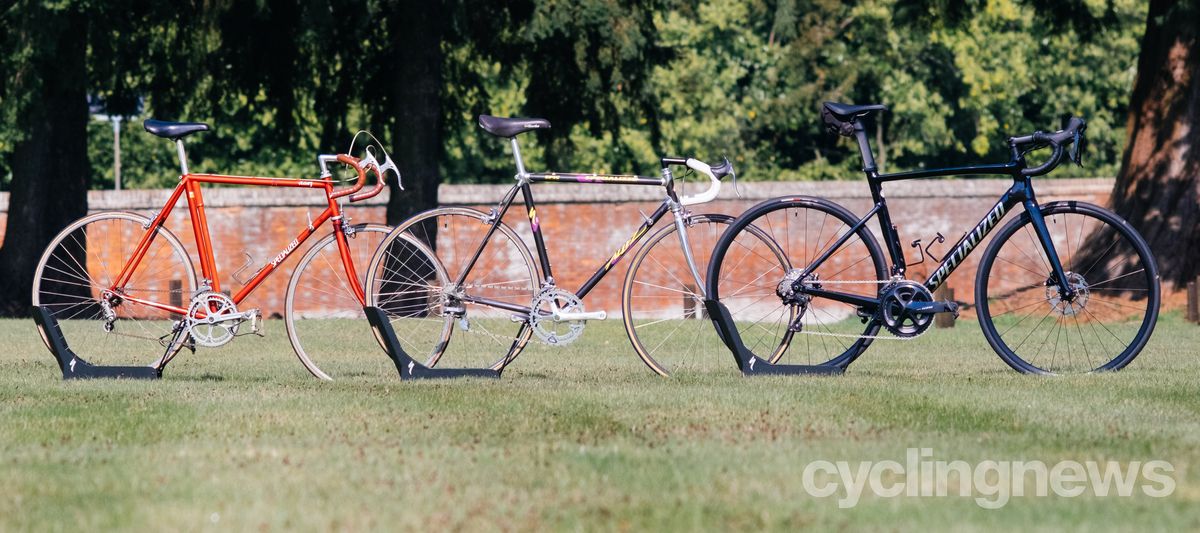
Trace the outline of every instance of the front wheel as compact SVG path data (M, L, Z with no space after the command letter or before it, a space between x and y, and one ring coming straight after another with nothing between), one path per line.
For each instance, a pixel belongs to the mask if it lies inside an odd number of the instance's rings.
M313 376L326 380L394 372L391 361L382 351L366 321L362 300L349 281L335 233L330 233L313 245L300 260L290 279L286 292L284 317L289 340L300 361ZM347 241L349 258L356 271L361 288L365 278L365 271L373 253L389 232L391 227L378 224L356 224Z
M999 232L986 249L977 273L976 294L979 322L987 341L1004 361L1020 373L1059 374L1122 369L1142 351L1154 328L1160 303L1160 283L1155 260L1143 239L1127 222L1108 210L1083 202L1056 202L1040 207L1052 245L1059 258L1073 294L1062 294L1029 212L1009 222Z
M672 223L652 235L633 258L626 277L622 293L623 322L628 336L635 350L648 367L659 375L668 376L679 370L696 371L728 366L728 354L711 324L704 305L704 287L696 282L684 255L676 225ZM694 262L698 269L704 269L719 238L732 221L732 217L721 215L697 215L689 217L685 223L687 237Z

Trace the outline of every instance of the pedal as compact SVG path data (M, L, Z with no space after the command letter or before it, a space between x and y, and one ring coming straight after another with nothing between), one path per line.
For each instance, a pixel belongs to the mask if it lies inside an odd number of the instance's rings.
M604 320L608 317L606 311L600 310L602 311L586 312L562 312L557 314L555 318L556 321L598 320Z

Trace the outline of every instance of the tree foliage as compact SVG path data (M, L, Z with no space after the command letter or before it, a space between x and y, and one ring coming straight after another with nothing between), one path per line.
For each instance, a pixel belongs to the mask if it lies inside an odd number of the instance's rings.
M433 149L441 179L452 182L497 181L512 175L505 142L484 135L475 124L477 114L544 116L555 124L551 131L521 140L533 167L606 171L652 171L657 155L731 156L750 179L822 179L854 177L854 150L821 130L816 113L821 100L886 103L890 108L874 132L885 166L894 169L1004 158L1004 136L1053 127L1063 113L1086 116L1093 148L1088 167L1074 174L1115 175L1125 137L1124 118L1146 11L1146 0L968 0L963 2L900 0L653 0L518 0L511 2L445 0L419 5L440 10L439 146ZM107 98L115 112L128 112L138 97L146 99L143 117L209 121L216 129L188 144L195 169L236 173L307 176L314 172L313 154L341 149L356 129L371 128L393 146L398 142L396 110L413 104L397 100L395 73L396 41L414 26L396 15L400 3L383 0L197 0L175 2L65 0L45 5L69 5L88 14L87 92ZM122 130L124 181L131 187L167 186L176 177L171 145L142 133L139 120ZM32 93L0 79L0 187L11 181L13 146L24 134L14 115ZM93 121L88 132L92 187L111 187L111 129ZM32 49L9 34L0 66L20 65ZM1 16L12 20L29 2L18 2Z

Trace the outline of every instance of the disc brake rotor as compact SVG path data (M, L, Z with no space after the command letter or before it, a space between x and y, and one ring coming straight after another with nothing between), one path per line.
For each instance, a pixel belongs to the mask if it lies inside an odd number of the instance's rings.
M1090 298L1090 290L1086 280L1082 275L1072 272L1066 272L1067 284L1076 292L1070 300L1063 298L1056 283L1049 283L1045 290L1046 298L1051 307L1051 311L1062 316L1075 316L1083 312Z

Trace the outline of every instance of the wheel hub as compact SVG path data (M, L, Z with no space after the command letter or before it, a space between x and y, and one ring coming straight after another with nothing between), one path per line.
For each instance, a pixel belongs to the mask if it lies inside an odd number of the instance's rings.
M1080 274L1068 271L1066 273L1067 284L1074 293L1068 296L1062 294L1057 283L1048 279L1045 291L1046 299L1050 306L1052 311L1062 316L1076 316L1084 311L1090 298L1090 290L1086 279Z

